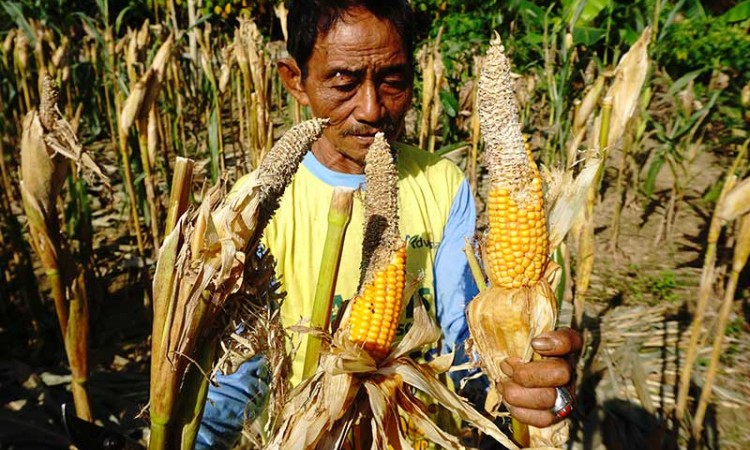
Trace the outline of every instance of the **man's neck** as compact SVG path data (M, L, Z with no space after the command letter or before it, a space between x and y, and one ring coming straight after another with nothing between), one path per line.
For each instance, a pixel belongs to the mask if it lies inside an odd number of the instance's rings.
M312 153L320 163L329 169L335 171L348 174L364 174L364 164L354 160L339 152L329 145L325 145L319 140L312 145Z

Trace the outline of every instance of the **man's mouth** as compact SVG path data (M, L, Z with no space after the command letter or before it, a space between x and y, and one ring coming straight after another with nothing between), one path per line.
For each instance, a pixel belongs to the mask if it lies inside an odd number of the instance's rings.
M359 141L363 143L371 144L374 140L375 135L374 133L372 134L357 134L351 135L354 137Z

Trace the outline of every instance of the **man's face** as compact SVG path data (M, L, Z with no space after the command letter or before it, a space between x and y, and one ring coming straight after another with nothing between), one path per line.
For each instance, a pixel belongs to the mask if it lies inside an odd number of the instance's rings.
M372 142L376 132L383 131L389 141L397 138L403 127L404 116L411 103L413 76L409 58L404 49L401 38L390 23L382 21L365 10L355 8L342 20L336 23L326 35L319 35L307 65L307 77L303 79L301 88L304 92L299 98L302 103L310 106L315 117L329 117L330 122L322 138L312 149L322 162L332 168L347 172L361 172L367 150ZM329 158L336 160L331 164L327 164Z

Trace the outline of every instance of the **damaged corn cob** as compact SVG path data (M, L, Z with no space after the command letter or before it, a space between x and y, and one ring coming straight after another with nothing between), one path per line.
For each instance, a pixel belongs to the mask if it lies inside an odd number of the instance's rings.
M279 204L279 200L309 148L322 135L327 119L312 119L292 127L276 143L255 171L238 181L228 196L224 192L224 184L220 183L206 193L197 211L191 214L184 214L162 244L153 283L154 307L150 393L150 409L151 431L149 449L156 450L193 447L206 391L198 388L208 382L202 375L214 362L207 356L203 362L203 353L210 355L221 326L221 318L230 306L232 295L250 283L269 279L272 265L260 264L246 253L255 254L260 235ZM191 362L201 361L207 365L192 371ZM192 374L201 382L189 383Z
M554 328L557 314L556 298L547 280L549 242L540 174L522 135L508 62L498 36L491 43L478 85L478 104L481 129L485 142L485 160L491 179L488 204L489 228L483 247L483 260L491 286L481 292L467 307L467 317L474 344L481 357L482 366L494 385L507 378L500 368L501 362L508 357L519 357L526 361L530 360L533 354L530 343L536 335ZM568 435L555 429L540 430L529 427L528 434L523 430L513 433L520 445L535 447L563 445ZM494 388L486 406L489 410L495 409L501 401Z
M398 176L393 155L383 135L379 132L367 154L365 170L366 184L365 208L366 212L360 287L357 296L353 299L349 321L350 328L349 339L359 344L377 361L382 360L387 354L394 339L401 312L405 278L405 266L406 252L405 245L400 236L398 221Z

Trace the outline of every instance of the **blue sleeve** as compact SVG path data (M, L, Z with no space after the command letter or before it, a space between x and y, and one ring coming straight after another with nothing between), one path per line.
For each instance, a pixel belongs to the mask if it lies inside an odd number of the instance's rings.
M195 450L216 449L220 450L232 448L239 439L246 418L252 420L257 417L263 408L268 390L269 377L265 357L257 356L240 365L235 373L228 375L218 375L215 380L217 385L209 385L208 395L201 423L196 440Z
M472 240L475 232L476 208L468 183L465 179L454 198L442 239L437 251L434 268L435 296L438 323L443 331L443 352L452 351L455 346L461 345L468 336L468 328L465 316L465 307L478 291L463 251L467 238Z
M455 196L444 231L443 238L438 248L434 267L435 295L438 322L443 332L443 353L454 351L454 364L462 364L468 360L464 348L464 341L470 336L466 319L465 309L471 299L477 295L478 289L470 270L466 256L463 250L466 244L466 239L472 240L475 234L476 218L476 206L468 183L465 179ZM470 381L460 393L476 405L481 405L488 385L487 378L483 376ZM458 388L462 379L474 374L479 370L452 372L448 373Z

